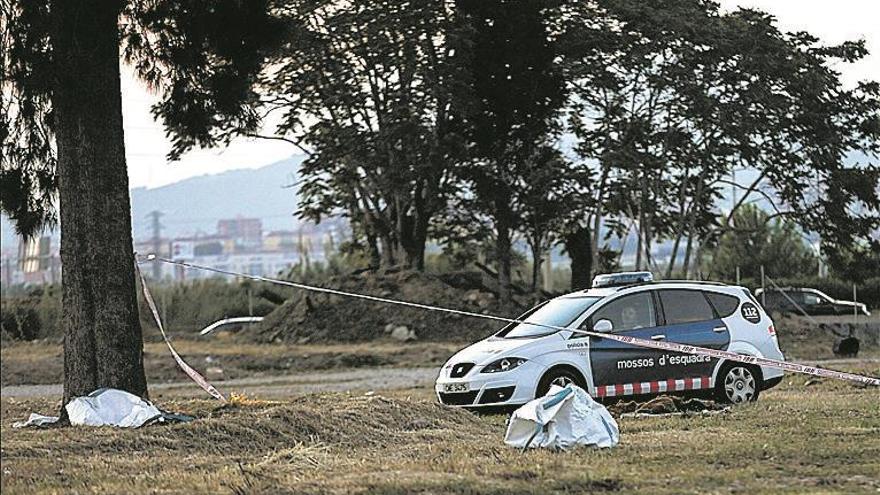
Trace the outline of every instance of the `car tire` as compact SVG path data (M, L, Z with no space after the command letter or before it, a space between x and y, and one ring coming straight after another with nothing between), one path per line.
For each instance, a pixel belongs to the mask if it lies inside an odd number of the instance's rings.
M542 397L546 395L553 384L563 386L572 383L585 390L587 388L584 380L578 371L572 368L560 366L553 368L544 374L538 384L536 391L536 398Z
M762 383L761 373L758 368L737 362L730 362L723 364L716 376L715 392L716 400L725 403L737 404L756 401L760 394Z

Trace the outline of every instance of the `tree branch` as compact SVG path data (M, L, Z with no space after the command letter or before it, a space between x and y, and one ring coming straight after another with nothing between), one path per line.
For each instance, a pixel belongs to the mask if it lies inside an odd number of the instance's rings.
M243 135L247 137L269 140L276 140L286 142L292 144L308 156L312 158L313 154L296 141L282 136L269 135L265 135L253 133L244 133Z

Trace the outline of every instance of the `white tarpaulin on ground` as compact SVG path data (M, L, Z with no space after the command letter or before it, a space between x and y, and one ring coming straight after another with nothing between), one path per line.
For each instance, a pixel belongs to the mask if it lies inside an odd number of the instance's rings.
M70 401L65 407L72 425L101 426L112 426L136 428L153 419L162 416L162 412L151 403L137 396L121 390L104 388L97 390L84 397L78 397Z
M26 421L13 422L13 428L36 427L50 426L58 422L60 418L56 416L47 416L36 413L31 413L29 417Z
M70 401L65 407L71 426L114 426L128 428L136 428L147 424L175 422L188 422L194 419L190 416L162 411L148 401L130 393L118 389L104 388L95 391L84 397L77 397ZM59 417L45 416L33 412L27 420L13 423L14 428L51 426L59 421Z
M547 448L564 450L579 445L595 446L603 448L616 446L619 441L619 429L616 422L604 406L594 401L585 390L573 385L569 385L564 388L553 385L546 396L534 400L517 409L511 417L505 437L505 443L514 447L524 448Z

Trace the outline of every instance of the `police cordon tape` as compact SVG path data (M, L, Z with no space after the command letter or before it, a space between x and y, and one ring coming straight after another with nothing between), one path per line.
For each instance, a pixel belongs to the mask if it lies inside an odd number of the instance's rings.
M783 361L764 358L727 351L706 348L665 341L656 341L609 333L604 333L529 322L522 320L483 314L430 305L361 294L242 273L149 255L145 261L157 261L174 265L291 287L309 291L349 297L378 302L485 319L489 319L507 323L526 324L554 330L562 330L594 337L609 339L636 346L704 356L779 369L786 371L854 382L866 385L880 387L880 379L872 377Z
M227 402L227 398L205 379L201 374L186 363L173 347L165 331L157 308L139 266L136 261L135 268L141 283L142 290L146 301L163 338L179 367L197 384L204 390L212 396L222 402Z

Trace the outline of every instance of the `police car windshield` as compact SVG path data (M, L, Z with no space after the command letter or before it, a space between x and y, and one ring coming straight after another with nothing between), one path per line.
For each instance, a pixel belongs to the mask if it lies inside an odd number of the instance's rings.
M586 310L602 297L579 297L575 298L561 298L552 300L529 311L519 318L527 323L511 324L502 329L496 336L507 338L521 338L547 335L558 331L541 325L546 325L558 327L565 327L571 324Z

